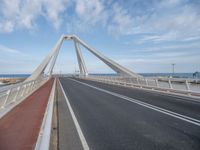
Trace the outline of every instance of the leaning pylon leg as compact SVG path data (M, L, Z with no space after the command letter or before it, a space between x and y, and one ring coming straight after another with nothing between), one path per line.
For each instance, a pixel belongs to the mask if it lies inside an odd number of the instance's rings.
M82 54L80 50L79 43L77 43L74 39L74 43L76 51L77 58L79 66L81 76L82 75L88 75L88 74L85 64Z
M77 37L75 36L73 37L75 41L79 43L83 46L94 55L104 62L106 64L116 72L120 75L125 76L134 77L138 78L136 77L143 77L131 71L122 66L110 59L100 53L93 48L88 45L80 39Z
M59 53L59 52L58 50L53 58L52 63L51 61L51 65L49 69L49 74L52 75L54 66L55 66L55 63L57 59L57 57Z
M43 61L32 74L32 75L25 80L25 81L29 81L37 79L40 75L41 77L41 73L42 75L44 71L50 61L51 61L52 57L56 55L59 50L61 45L63 41L65 36L63 35L62 35L59 40L56 44L54 48L52 50L46 57Z
M53 57L52 63L50 67L50 74L52 74L52 71L54 67L56 60L60 49L61 43L62 45L63 40L73 40L74 42L75 47L78 61L80 72L81 75L88 75L88 74L84 61L82 54L80 50L79 45L81 45L87 49L90 52L106 64L118 74L122 76L125 76L137 78L143 77L142 76L129 70L126 68L120 65L114 61L101 54L101 53L97 51L93 48L91 47L76 36L75 35L71 35L67 36L66 35L62 35L59 40L55 46L52 50L43 61L32 74L26 81L34 80L41 76Z

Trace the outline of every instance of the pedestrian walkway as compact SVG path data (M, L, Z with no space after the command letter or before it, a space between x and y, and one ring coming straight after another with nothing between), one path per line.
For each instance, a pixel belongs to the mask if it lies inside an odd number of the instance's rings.
M40 129L45 111L48 101L51 90L53 83L53 79L51 79L28 97L2 118L0 120L0 150L25 150L34 149Z

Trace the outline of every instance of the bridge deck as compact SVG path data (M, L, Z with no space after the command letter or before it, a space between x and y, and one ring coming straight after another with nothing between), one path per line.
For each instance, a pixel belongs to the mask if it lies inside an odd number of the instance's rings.
M76 129L71 115L69 109L67 105L66 100L62 92L61 88L59 84L57 84L57 92L56 96L57 104L58 108L57 106L58 111L57 109L58 129L58 149L61 150L82 150L82 146Z
M45 110L51 90L51 88L53 84L53 79L51 79L36 91L27 98L21 103L18 105L5 116L0 120L0 149L3 150L21 150L34 149L37 139L42 121L45 111Z
M71 78L61 78L61 83L67 96L75 115L82 130L82 132L90 149L99 150L116 149L114 150L143 149L187 149L200 149L200 120L199 112L200 104L197 100L191 99L187 99L180 97L175 97L152 92L147 92L143 90L123 88L90 81L73 79ZM177 116L181 114L187 117L192 117L187 119L182 116ZM193 118L197 120L195 121L189 120Z

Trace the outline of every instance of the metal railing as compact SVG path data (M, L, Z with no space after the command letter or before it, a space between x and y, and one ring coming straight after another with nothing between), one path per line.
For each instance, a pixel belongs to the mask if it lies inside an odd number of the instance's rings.
M112 76L90 75L88 76L76 76L76 77L84 79L96 81L105 83L129 87L133 87L144 88L153 90L157 90L166 92L170 92L192 96L200 96L200 84L196 83L189 82L186 78L186 80L177 80L174 78L167 78L164 80L162 80L158 78L134 78L119 76Z
M16 84L3 87L0 88L0 111L10 105L19 101L23 99L29 95L46 81L49 79L47 78L42 78L27 82L23 82Z
M39 135L35 146L35 150L49 150L50 148L50 142L51 132L53 116L53 107L55 98L56 86L57 79L55 77L54 81L49 98L45 113L43 119L42 126L41 124Z

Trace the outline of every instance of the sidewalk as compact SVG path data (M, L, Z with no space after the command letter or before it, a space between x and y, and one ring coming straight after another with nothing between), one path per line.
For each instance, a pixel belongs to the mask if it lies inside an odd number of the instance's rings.
M51 79L31 95L28 98L18 105L0 120L0 150L25 150L34 149L40 129L40 128L43 118L49 97L53 83L53 79Z

